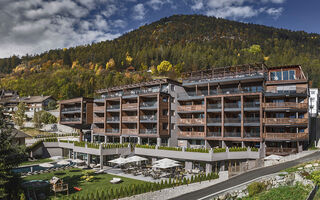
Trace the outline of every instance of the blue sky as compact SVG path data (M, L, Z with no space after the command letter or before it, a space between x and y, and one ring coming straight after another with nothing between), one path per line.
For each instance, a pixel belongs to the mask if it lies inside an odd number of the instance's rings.
M247 22L295 30L302 30L307 32L320 33L320 28L319 24L320 14L317 9L320 7L320 1L314 0L199 0L22 0L0 0L0 57L7 57L13 55L20 55L40 53L50 49L69 47L88 44L101 41L115 39L124 33L137 28L142 25L150 23L164 17L176 14L200 14L219 17L243 22Z

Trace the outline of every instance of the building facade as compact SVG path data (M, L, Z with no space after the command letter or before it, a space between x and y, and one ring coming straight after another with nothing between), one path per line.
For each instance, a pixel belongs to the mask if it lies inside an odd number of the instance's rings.
M160 79L142 83L115 87L97 91L101 98L93 100L92 115L88 112L88 106L86 112L87 118L92 117L92 141L118 143L129 142L133 143L175 147L196 148L253 147L262 148L266 155L272 154L285 155L301 151L308 143L309 134L308 93L308 81L299 65L291 66L268 67L263 64L250 64L246 65L217 68L183 74L182 83L168 79ZM61 117L61 123L71 125L78 121L72 118L79 119L83 110L83 104L77 103L82 106L82 110L77 110L78 114L64 114L62 110L75 100L60 101ZM87 120L87 126L91 122Z
M310 88L309 91L310 95L309 100L309 112L311 116L312 117L316 117L318 116L319 106L320 106L319 103L319 89L317 88Z

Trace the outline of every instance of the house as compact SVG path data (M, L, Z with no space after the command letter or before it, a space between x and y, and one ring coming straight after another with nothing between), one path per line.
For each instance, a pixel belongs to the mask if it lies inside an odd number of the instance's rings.
M11 135L15 138L13 138L13 143L16 144L21 145L25 145L25 139L28 137L32 137L27 134L17 129L12 129Z

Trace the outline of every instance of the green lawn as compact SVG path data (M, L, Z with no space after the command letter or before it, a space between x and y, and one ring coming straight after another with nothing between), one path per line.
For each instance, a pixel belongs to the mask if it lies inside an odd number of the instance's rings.
M32 137L34 137L38 135L54 135L51 133L47 132L38 130L38 129L26 127L24 128L23 128L20 130L31 136Z
M241 200L305 200L312 188L310 187L312 186L309 187L301 185L296 185L294 186L283 186L278 188L274 188L268 191L263 192L259 194L255 195L251 197L246 197Z
M19 166L27 165L31 165L44 163L49 162L53 162L53 160L49 158L43 158L45 159L40 159L33 161L26 161L20 164Z
M320 200L320 191L319 189L315 195L314 199L312 200Z
M110 181L114 177L118 177L113 175L105 174L95 174L93 175L95 179L91 182L85 182L80 178L85 170L78 169L74 168L75 169L68 170L58 171L50 173L46 173L37 175L28 176L22 180L24 181L33 180L50 180L54 176L56 176L63 179L64 183L69 183L69 197L77 195L86 196L92 193L96 194L97 190L100 192L102 191L107 192L105 191L112 189L110 188L117 189L122 188L134 185L146 183L146 182L128 178L120 177L123 181L122 183L118 184L111 184ZM66 196L61 194L57 195L58 199L66 199ZM82 191L76 191L72 188L76 186L82 188ZM49 193L52 195L49 197L53 198L54 193Z

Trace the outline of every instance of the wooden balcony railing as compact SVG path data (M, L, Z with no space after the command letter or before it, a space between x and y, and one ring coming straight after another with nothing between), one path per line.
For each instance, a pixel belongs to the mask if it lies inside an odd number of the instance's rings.
M122 134L135 134L133 135L138 134L138 129L122 129L121 132L122 130Z
M205 137L205 132L188 131L180 131L178 135L184 137Z
M96 115L93 119L93 122L96 123L104 123L104 117L96 117Z
M201 125L205 124L205 119L189 119L181 118L183 119L178 119L178 124L201 124Z
M104 112L104 106L94 106L93 109L94 112Z
M291 154L298 153L298 149L296 148L289 148L273 147L267 147L266 150L266 154L269 155L273 154L280 155L287 155Z
M134 122L138 121L138 116L122 116L122 121L125 122Z
M267 118L263 119L263 121L265 124L290 124L288 125L295 124L306 124L308 123L308 119L306 118Z
M184 105L182 106L178 106L178 111L202 111L206 108L205 107L204 105Z
M306 109L308 108L308 104L307 103L303 103L287 102L281 102L277 103L264 103L263 106L265 108L271 109L274 108L291 108L302 109Z
M93 130L94 133L104 133L105 132L104 128L100 128L94 127Z
M122 109L137 109L138 108L138 104L136 103L129 103L127 104L122 104Z
M268 140L292 140L294 141L299 140L308 140L308 133L265 133L264 136L265 139Z

